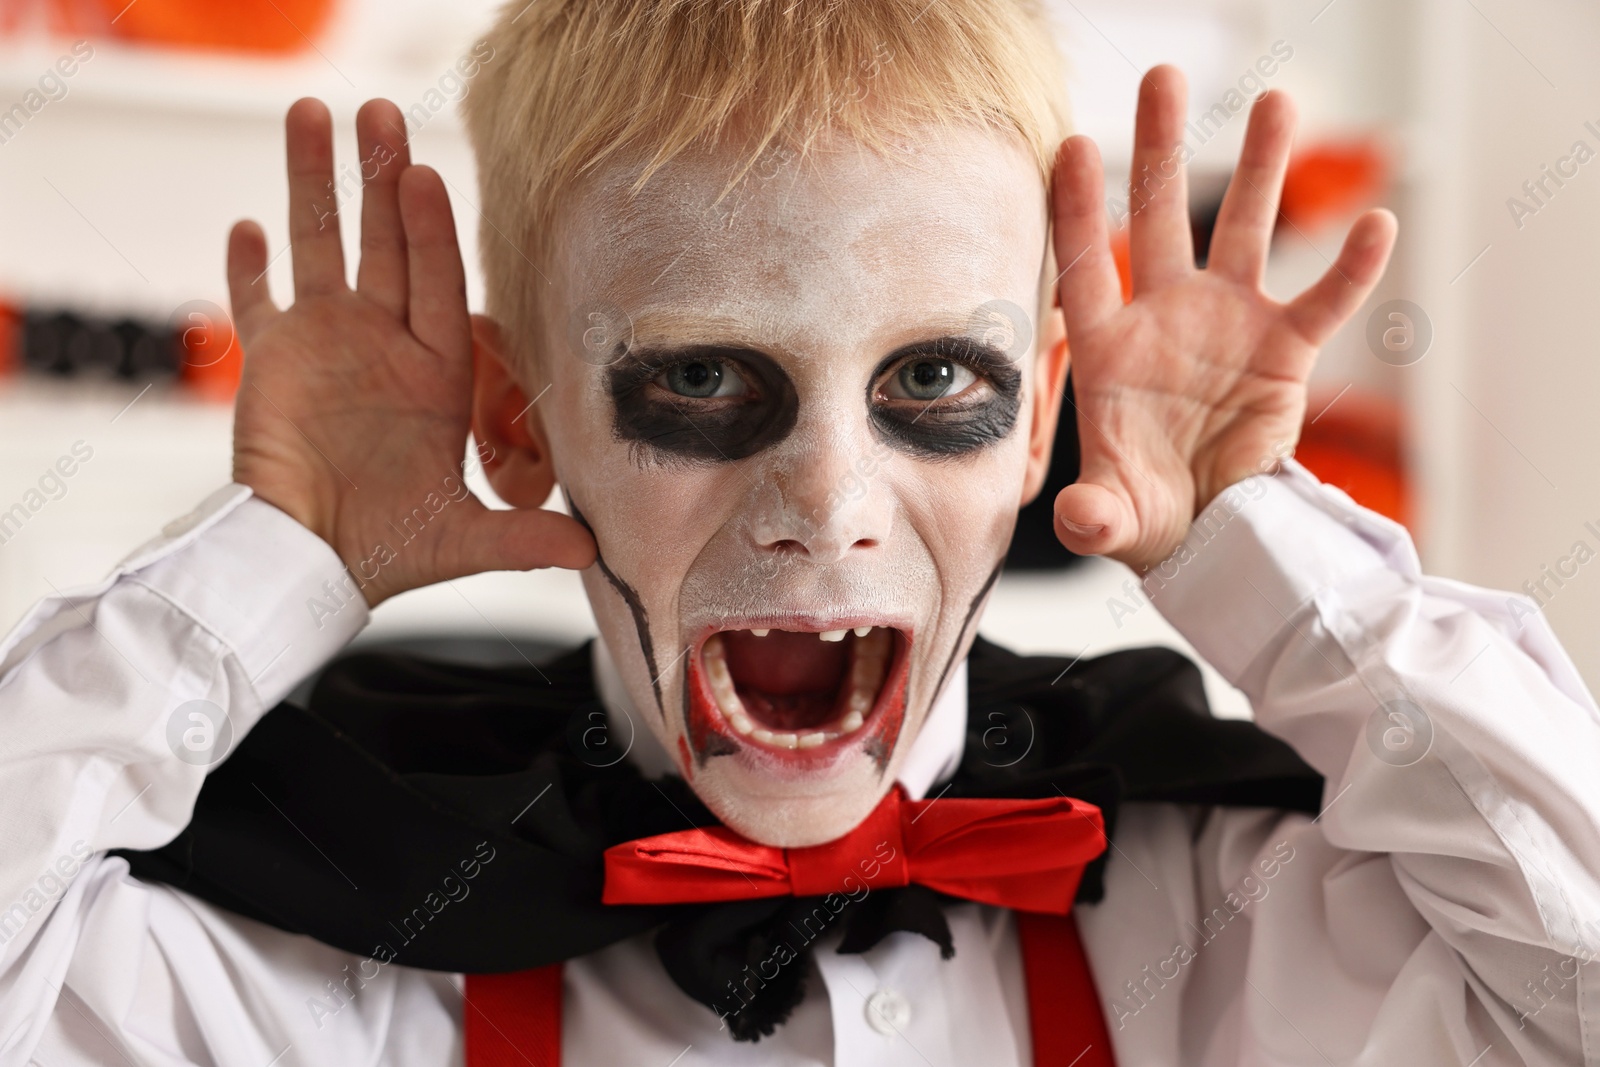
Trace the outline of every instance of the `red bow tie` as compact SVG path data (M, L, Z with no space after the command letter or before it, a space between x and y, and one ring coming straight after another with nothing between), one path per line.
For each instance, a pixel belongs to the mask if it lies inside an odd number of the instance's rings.
M946 799L911 802L897 784L866 820L846 836L824 845L787 849L756 844L721 826L689 830L630 841L606 850L603 901L608 904L651 904L721 901L788 895L812 896L918 884L963 899L1025 911L1063 915L1071 909L1084 866L1103 853L1107 841L1098 807L1066 797L1031 800Z

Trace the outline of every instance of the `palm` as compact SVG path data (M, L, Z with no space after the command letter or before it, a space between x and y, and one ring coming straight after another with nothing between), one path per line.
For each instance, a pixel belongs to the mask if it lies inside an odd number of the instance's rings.
M1241 161L1220 211L1207 270L1194 268L1182 167L1175 163L1184 107L1182 79L1175 70L1161 66L1147 76L1141 94L1133 172L1144 193L1133 214L1131 235L1134 299L1125 305L1108 245L1099 157L1089 139L1075 136L1064 147L1057 164L1055 251L1064 269L1059 292L1071 346L1082 455L1080 479L1057 497L1058 534L1075 551L1109 555L1139 568L1161 560L1175 548L1198 510L1230 484L1269 467L1294 445L1305 406L1307 380L1319 345L1359 306L1381 273L1394 234L1391 216L1373 211L1354 226L1339 260L1317 284L1289 303L1277 303L1260 288L1292 131L1292 109L1281 93L1264 96L1252 113Z
M265 287L266 243L259 226L242 222L230 236L229 279L238 331L247 355L235 416L235 478L327 539L353 571L372 558L376 545L398 541L394 525L421 508L430 535L411 539L392 561L366 568L368 602L408 588L486 568L587 563L589 537L567 517L546 513L491 513L469 497L437 508L458 486L470 419L473 345L462 266L447 196L436 173L409 164L399 112L378 100L363 108L356 122L366 180L361 204L362 255L355 289L346 286L343 250L328 191L332 188L331 127L325 107L304 100L291 109L287 123L295 303L288 311L275 308Z
M241 339L251 358L236 412L236 477L261 475L303 486L322 484L353 490L318 507L346 512L329 516L342 526L356 502L394 494L424 470L436 480L458 462L467 431L470 352L459 350L442 359L417 340L404 323L357 292L300 298L289 311L271 310L264 320L240 322ZM365 499L353 494L365 488Z

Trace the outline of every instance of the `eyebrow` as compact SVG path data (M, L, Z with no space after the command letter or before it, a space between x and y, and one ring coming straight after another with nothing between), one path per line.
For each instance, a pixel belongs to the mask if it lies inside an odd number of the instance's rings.
M752 357L771 360L775 349L747 341L716 341L712 340L664 341L619 344L615 352L617 359L626 358L639 364L654 366L683 360ZM935 355L971 362L984 369L1012 369L1022 358L996 345L984 342L966 332L924 337L899 345L883 357L874 372L874 378L890 364L914 355Z
M752 351L763 351L750 334L750 323L743 319L699 312L657 308L628 316L630 337L649 339L636 345L637 349L671 349L707 345L737 349L747 348Z
M722 359L737 362L749 368L753 364L771 367L781 373L771 352L747 343L695 342L674 343L619 344L610 367L613 391L639 384L654 377L675 363Z
M747 353L770 357L788 350L781 344L765 344L751 336L751 324L747 319L660 306L627 315L631 343L618 346L614 355L648 355L668 358L686 355L708 354L714 349L729 355ZM974 336L976 312L963 315L946 313L934 313L901 334L915 330L924 336L897 346L892 352L898 357L933 350L955 354L985 350L1013 364L1020 361L1025 351L1012 356L1007 350L982 342Z

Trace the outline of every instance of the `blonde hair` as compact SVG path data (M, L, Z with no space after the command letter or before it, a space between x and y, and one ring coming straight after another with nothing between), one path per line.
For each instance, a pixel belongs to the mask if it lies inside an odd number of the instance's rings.
M488 38L495 51L461 106L478 163L481 199L480 252L487 285L487 312L508 326L511 343L526 348L541 334L530 264L546 259L554 223L583 180L622 155L646 160L634 189L687 148L736 138L743 154L725 193L767 152L781 146L802 156L825 134L843 133L875 149L925 126L980 125L1016 133L1029 146L1046 183L1059 142L1070 132L1063 64L1040 0L509 0ZM530 366L533 352L512 352L513 365Z

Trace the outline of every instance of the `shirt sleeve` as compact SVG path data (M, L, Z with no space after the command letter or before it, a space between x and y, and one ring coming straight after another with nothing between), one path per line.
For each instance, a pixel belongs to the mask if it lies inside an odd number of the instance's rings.
M0 645L0 841L0 979L29 945L90 855L114 848L151 849L169 842L186 825L207 771L226 757L263 714L360 631L368 617L365 601L332 548L289 516L235 485L220 490L129 557L98 585L49 598L36 605Z
M1519 1062L1600 1064L1600 755L1600 713L1542 615L1529 599L1424 575L1404 528L1361 507L1290 460L1279 474L1248 479L1225 492L1197 519L1181 548L1142 579L1154 603L1196 649L1250 697L1259 725L1287 741L1328 780L1319 834L1354 862L1387 861L1408 905L1425 921L1456 988L1431 1000L1451 1004L1498 1052L1486 1064L1514 1051ZM1440 981L1424 962L1399 974L1396 982ZM1418 995L1414 988L1390 996L1396 1002ZM1394 908L1395 900L1374 897L1373 906Z

